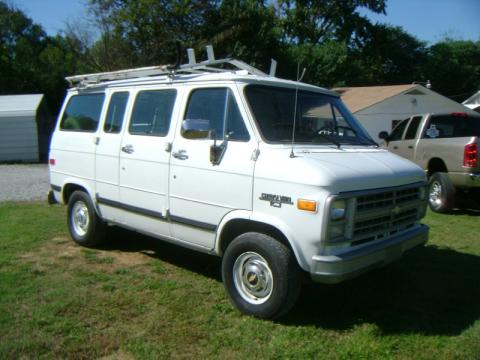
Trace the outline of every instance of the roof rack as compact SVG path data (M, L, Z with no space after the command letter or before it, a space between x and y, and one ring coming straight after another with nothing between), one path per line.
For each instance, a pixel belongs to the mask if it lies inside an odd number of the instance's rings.
M164 65L138 68L107 72L71 76L65 78L71 86L75 85L84 86L96 84L107 81L122 80L142 77L157 76L162 75L173 76L177 73L188 73L192 74L205 73L231 72L232 71L219 66L227 64L231 66L236 70L243 70L253 75L264 76L275 76L276 66L277 62L272 59L270 71L269 75L254 67L240 60L229 58L215 60L212 45L206 46L208 59L202 62L196 63L194 50L189 48L187 51L189 63L177 66L169 65Z

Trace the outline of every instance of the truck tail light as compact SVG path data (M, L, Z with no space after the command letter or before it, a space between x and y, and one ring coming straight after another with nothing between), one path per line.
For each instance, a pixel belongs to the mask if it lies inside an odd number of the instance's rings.
M452 112L451 115L457 117L468 117L468 114L465 112Z
M50 158L49 160L49 164L52 166L55 166L55 162L56 163L54 158Z
M471 143L473 144L467 144L464 149L464 153L463 166L473 168L478 166L478 147L476 143Z

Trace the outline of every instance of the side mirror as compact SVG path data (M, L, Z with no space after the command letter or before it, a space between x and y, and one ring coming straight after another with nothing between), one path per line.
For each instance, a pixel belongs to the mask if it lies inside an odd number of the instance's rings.
M378 135L379 138L388 142L388 139L389 135L387 131L381 131Z
M220 164L227 147L227 142L226 138L220 145L217 145L217 138L215 130L210 127L210 121L206 119L185 119L182 123L182 136L188 139L214 139L214 144L210 148L210 162L214 165L218 165Z
M188 139L211 139L211 134L212 130L210 127L210 121L206 119L185 119L182 123L182 136Z

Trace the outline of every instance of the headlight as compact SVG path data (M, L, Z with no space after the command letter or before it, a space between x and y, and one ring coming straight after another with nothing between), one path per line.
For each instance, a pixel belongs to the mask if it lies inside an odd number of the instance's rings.
M345 218L346 212L346 201L344 200L336 200L332 203L330 213L331 220L340 220Z

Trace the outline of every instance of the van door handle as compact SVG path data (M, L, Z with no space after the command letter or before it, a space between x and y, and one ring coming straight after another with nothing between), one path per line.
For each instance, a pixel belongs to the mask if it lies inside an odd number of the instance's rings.
M126 153L131 154L134 152L134 149L132 145L126 145L122 147L121 150L122 151Z
M393 146L393 149L398 149L398 146Z
M411 145L408 146L409 149L413 149L414 147Z
M172 155L175 158L180 160L184 160L188 159L188 155L186 154L186 150L178 150L178 152L173 152Z

